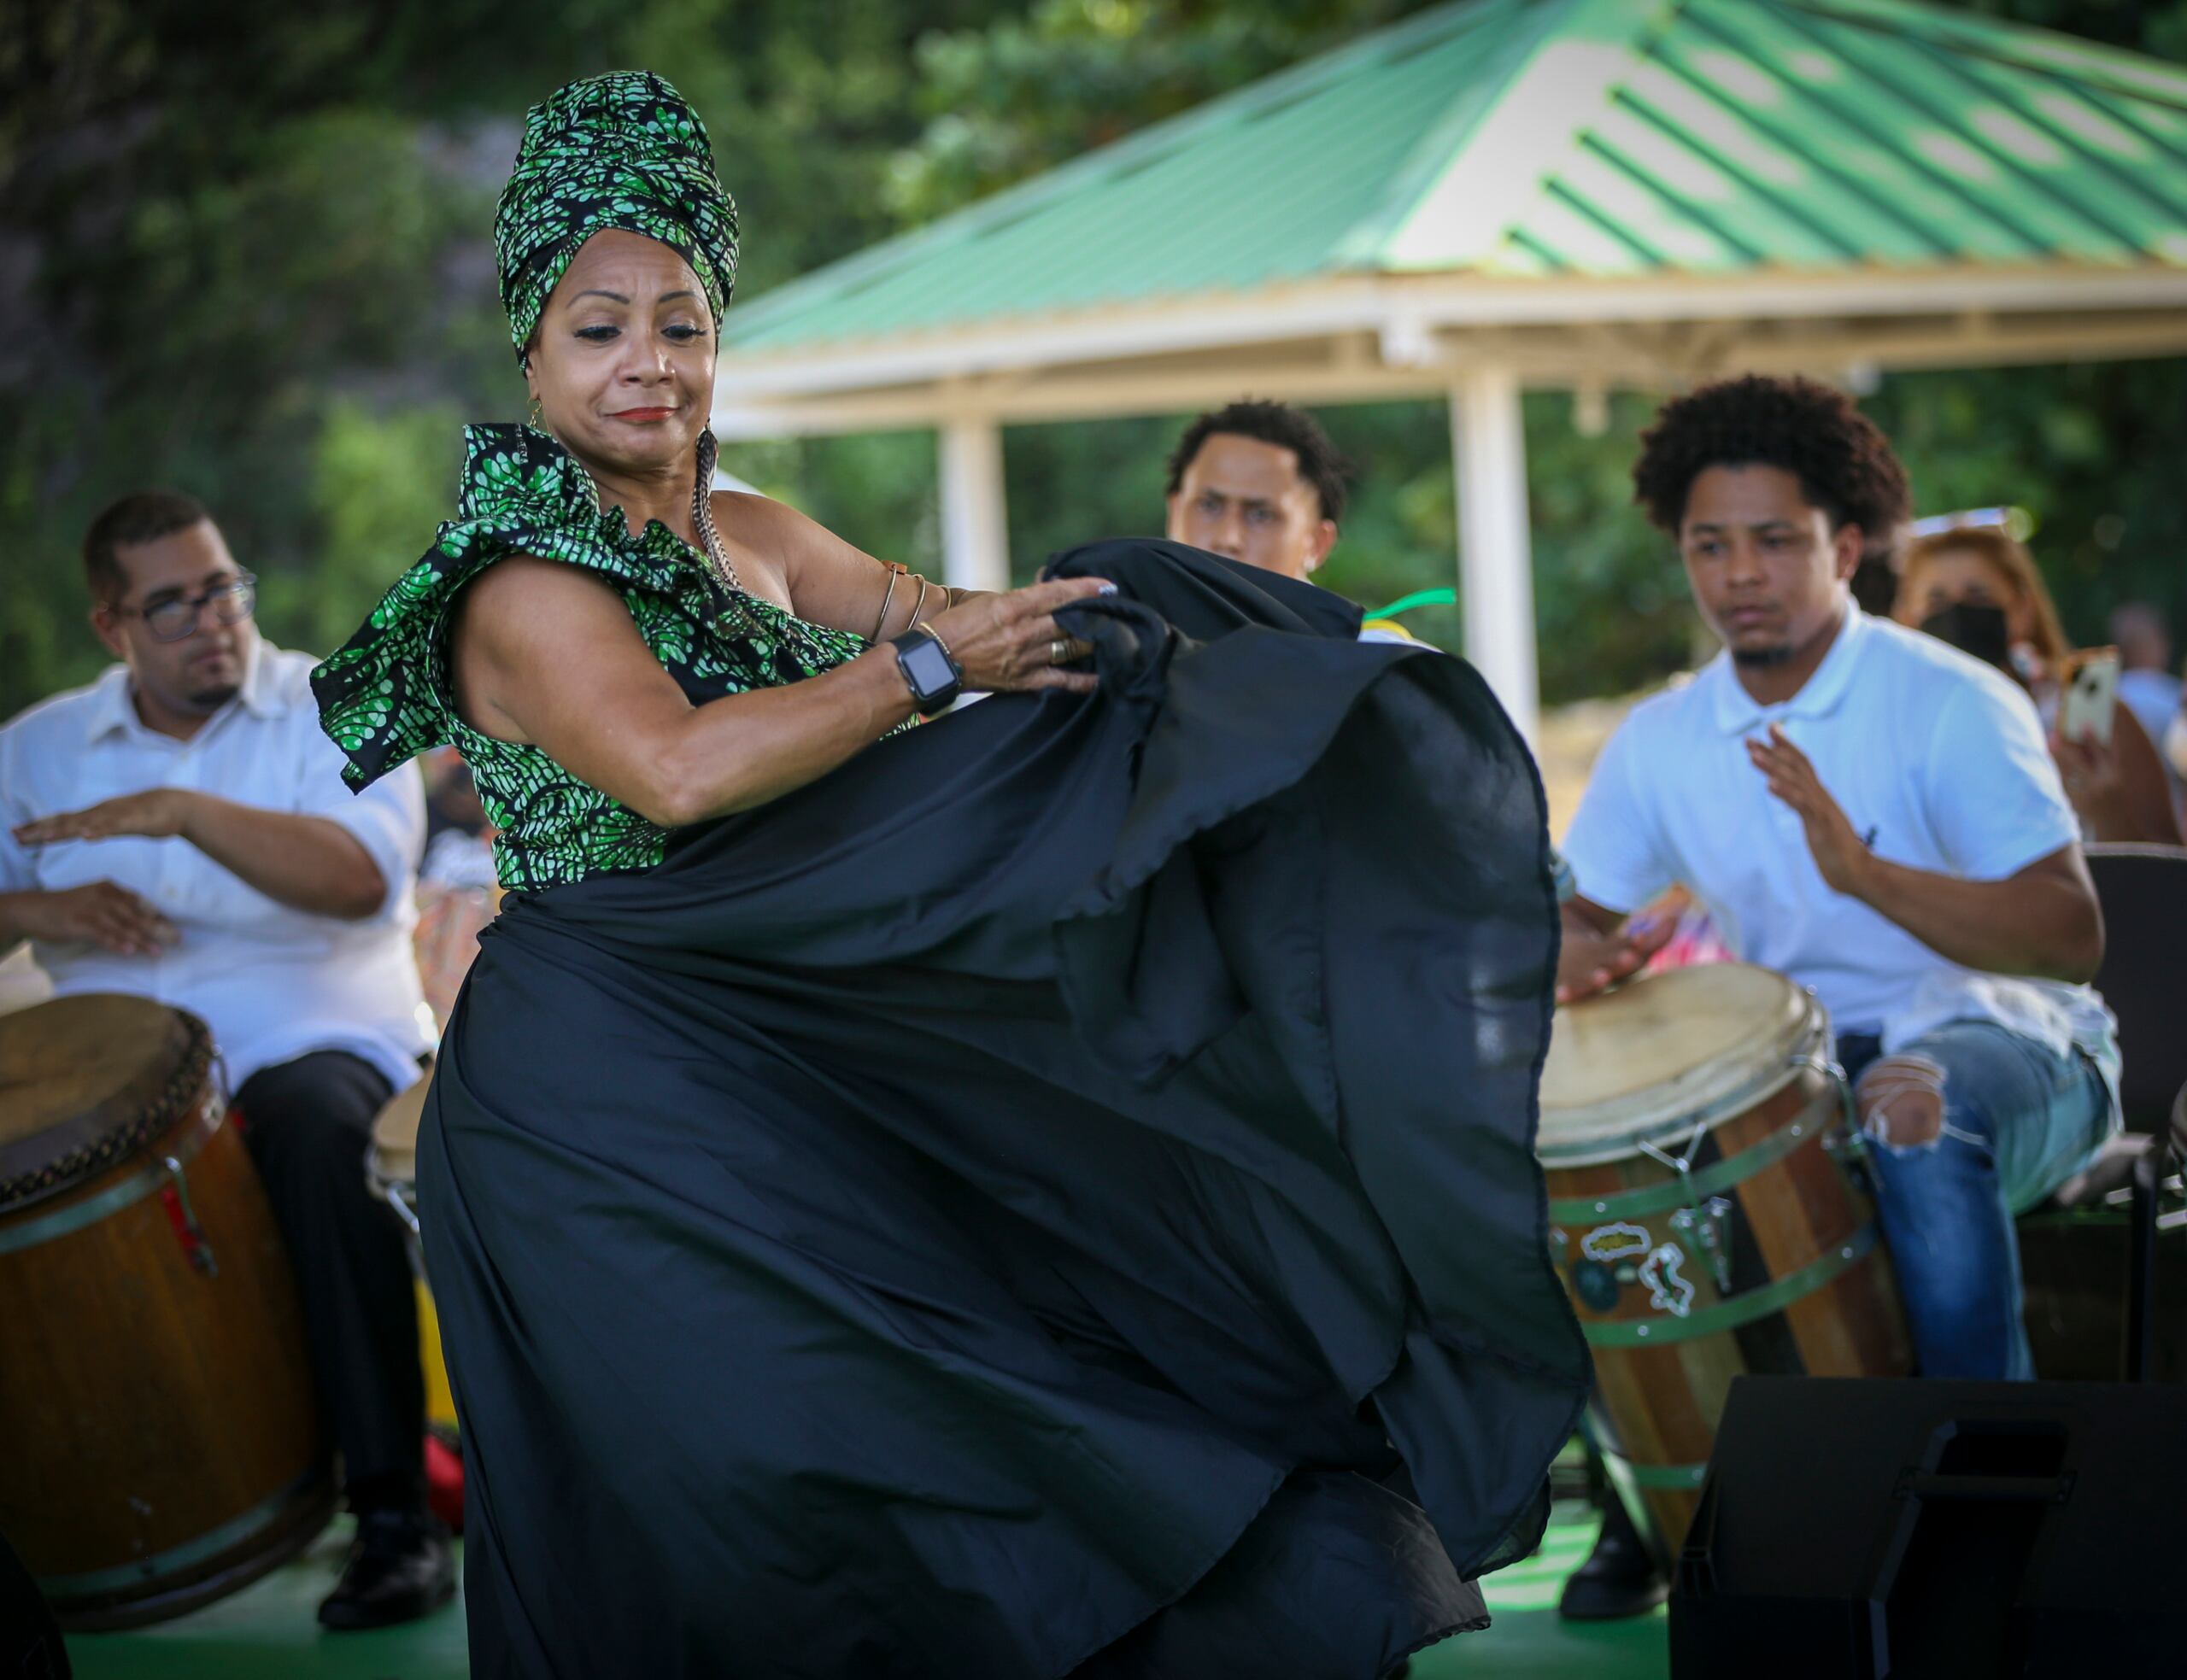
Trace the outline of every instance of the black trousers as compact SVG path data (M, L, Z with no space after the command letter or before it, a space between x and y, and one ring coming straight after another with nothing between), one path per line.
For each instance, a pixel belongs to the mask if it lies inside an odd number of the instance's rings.
M393 1093L384 1075L359 1057L343 1051L319 1051L259 1071L234 1096L250 1149L295 1267L322 1417L342 1455L349 1501L357 1508L422 1506L425 1399L413 1275L398 1220L368 1191L364 1169L372 1121Z

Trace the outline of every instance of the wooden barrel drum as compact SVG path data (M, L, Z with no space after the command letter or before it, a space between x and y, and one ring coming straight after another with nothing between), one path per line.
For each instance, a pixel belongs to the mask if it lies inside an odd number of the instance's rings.
M0 1019L0 1522L67 1629L126 1628L176 1615L235 1589L302 1550L325 1525L335 1502L293 1276L263 1189L213 1079L213 1045L196 1019L139 998L97 995L64 998Z
M1542 1082L1538 1146L1548 1183L1551 1249L1592 1349L1597 1377L1596 1431L1612 1477L1666 1561L1680 1543L1696 1504L1731 1379L1739 1374L1906 1375L1912 1367L1910 1341L1867 1187L1851 1164L1859 1150L1843 1077L1829 1061L1828 1022L1813 998L1780 975L1740 963L1674 969L1558 1012Z

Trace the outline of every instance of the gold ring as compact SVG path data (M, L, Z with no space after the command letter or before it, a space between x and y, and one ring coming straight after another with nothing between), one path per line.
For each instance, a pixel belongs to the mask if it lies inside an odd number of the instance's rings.
M1067 639L1059 637L1052 641L1050 647L1050 665L1059 665L1064 663L1070 653L1070 643Z

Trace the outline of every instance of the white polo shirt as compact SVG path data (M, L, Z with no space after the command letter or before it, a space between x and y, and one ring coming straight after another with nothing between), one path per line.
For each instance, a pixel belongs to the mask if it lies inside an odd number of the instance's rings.
M126 666L114 666L92 685L50 698L0 727L0 892L58 891L108 879L138 893L178 927L179 940L156 957L120 956L89 944L33 942L31 951L59 994L113 991L150 998L200 1016L212 1030L232 1088L258 1070L321 1049L349 1051L379 1069L399 1091L414 1081L429 1038L411 939L415 863L425 832L422 783L412 765L354 796L339 778L343 756L321 730L308 676L317 661L259 642L240 694L185 743L146 728L135 712ZM19 823L157 787L197 789L246 805L331 819L360 840L389 884L387 900L372 918L351 922L287 908L262 894L183 840L127 837L24 848L11 835Z
M1642 702L1607 742L1563 843L1582 895L1609 910L1628 913L1680 882L1704 904L1730 948L1745 960L1787 975L1817 994L1838 1032L1881 1033L1889 1047L1949 1019L1992 1019L2055 1043L2079 1045L2115 1077L2117 1055L2109 1015L2090 988L1980 975L1950 962L1874 910L1825 885L1796 813L1771 793L1743 746L1778 723L1879 858L1925 871L1978 881L2002 880L2079 839L2079 829L2029 698L2001 674L1938 640L1852 608L1820 667L1791 700L1763 707L1741 688L1728 655L1721 653L1689 683Z

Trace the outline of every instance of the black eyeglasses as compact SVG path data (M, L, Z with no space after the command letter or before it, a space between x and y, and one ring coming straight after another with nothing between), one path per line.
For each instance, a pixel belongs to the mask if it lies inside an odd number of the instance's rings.
M153 638L162 642L178 641L195 634L202 611L209 606L217 623L232 626L250 618L255 606L255 575L240 571L232 579L211 588L197 596L166 599L146 609L116 606L109 609L119 616L142 618Z

